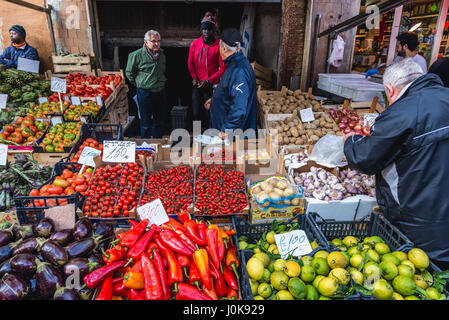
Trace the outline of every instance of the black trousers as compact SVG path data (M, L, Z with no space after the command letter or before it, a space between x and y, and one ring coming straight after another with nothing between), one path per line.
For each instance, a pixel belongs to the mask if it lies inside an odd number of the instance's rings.
M192 98L193 120L196 121L201 121L201 132L209 128L210 121L210 117L209 110L204 109L204 104L208 99L212 97L213 91L212 86L205 87L201 88L193 87L192 90Z

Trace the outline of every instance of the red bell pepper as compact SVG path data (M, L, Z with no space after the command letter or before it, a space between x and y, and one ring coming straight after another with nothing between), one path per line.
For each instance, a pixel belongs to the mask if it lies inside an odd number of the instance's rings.
M181 266L178 262L176 258L174 253L169 249L164 250L166 251L162 251L162 253L167 261L168 265L168 284L170 287L173 283L175 288L175 290L173 291L177 292L177 284L182 282L183 280L183 274Z
M182 270L183 269L185 277L188 278L187 272L187 268L190 264L190 259L186 256L178 254L176 254L176 258L178 262L181 266Z
M161 287L163 295L163 299L166 300L170 299L171 295L167 276L162 257L160 255L157 248L153 248L149 256L153 261L156 269L159 275L161 282Z
M215 292L216 292L218 296L222 296L226 295L228 287L227 287L223 274L213 265L215 264L210 264L210 273L213 278L214 278L215 288Z
M151 240L153 236L156 232L160 232L161 228L155 224L154 224L150 227L149 231L144 234L137 242L128 252L128 257L129 257L135 261L139 259L141 255L145 250L148 244Z
M227 292L227 296L226 294L227 299L232 300L238 300L238 291L234 289L230 288L229 288Z
M238 290L238 285L233 273L228 267L224 266L223 269L223 273L225 280L229 287L233 289Z
M91 289L95 288L102 280L108 276L113 274L114 271L122 267L126 264L126 261L122 260L120 261L114 262L99 268L88 274L83 277L83 280L87 287Z
M112 280L112 275L108 275L104 280L99 294L96 300L111 300L112 298L113 289Z
M195 264L196 263L191 263L189 269L189 284L194 285L199 289L199 282L201 279L200 273L199 272Z
M148 224L148 220L146 219L144 220L143 220L137 225L126 232L118 234L117 237L120 241L120 245L128 247L133 247L140 238L143 233L144 233L146 228Z
M161 241L162 245L171 250L176 252L187 256L191 256L193 254L194 250L192 250L184 244L184 243L177 235L174 231L168 230L162 230L159 235L159 240Z
M204 246L207 245L207 241L206 239L202 239L197 233L196 228L197 228L197 224L195 220L188 220L184 222L184 227L185 225L186 229L188 235L194 242L200 246Z
M208 251L213 263L214 263L217 269L221 268L220 267L220 262L218 252L218 234L217 230L212 228L208 228L206 232Z
M160 278L152 261L145 253L142 256L142 267L144 275L145 283L145 300L162 300L163 296Z
M212 300L209 296L205 294L193 286L190 285L185 283L179 283L178 286L178 291L176 295L176 300Z

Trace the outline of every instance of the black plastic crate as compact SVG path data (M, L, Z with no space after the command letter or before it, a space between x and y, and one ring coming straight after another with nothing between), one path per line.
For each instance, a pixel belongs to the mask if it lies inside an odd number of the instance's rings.
M380 213L372 212L372 214L364 217L358 221L327 221L322 218L316 213L308 213L311 219L322 233L328 241L330 241L335 238L343 238L347 236L353 236L360 239L371 236L378 236L382 238L392 251L397 250L401 250L406 247L413 247L413 242L408 239L398 228L394 226L384 217Z
M171 111L172 129L173 130L180 128L185 129L187 129L187 125L188 111L189 110L188 106L174 106Z

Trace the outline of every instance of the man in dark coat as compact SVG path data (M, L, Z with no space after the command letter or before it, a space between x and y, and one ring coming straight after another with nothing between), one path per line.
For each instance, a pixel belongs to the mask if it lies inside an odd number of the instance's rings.
M431 65L429 69L429 73L432 73L438 75L441 79L444 85L444 86L449 88L449 47L446 51L446 55L438 59Z
M3 53L0 56L0 64L2 64L7 68L17 68L18 61L19 57L20 57L32 60L39 60L37 50L33 47L28 44L25 40L26 36L26 31L22 26L18 25L14 25L9 29L11 44L11 46L5 49Z
M422 249L441 267L446 268L449 264L449 89L444 87L439 77L433 74L423 75L421 67L410 59L406 59L389 67L384 74L384 87L390 106L375 121L370 136L365 137L354 135L345 137L344 152L350 167L367 174L376 175L376 195L378 203L387 218L401 230L417 247Z

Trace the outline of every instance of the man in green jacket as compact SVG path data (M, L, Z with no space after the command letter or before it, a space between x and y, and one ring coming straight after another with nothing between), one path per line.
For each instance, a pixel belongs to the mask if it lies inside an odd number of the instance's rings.
M141 138L150 138L150 135L157 139L161 138L164 130L164 124L167 119L166 94L165 89L166 79L165 75L166 65L166 59L165 55L160 47L161 39L160 35L157 31L151 30L145 34L143 47L129 54L126 70L126 76L131 83L137 88L137 102L139 110L140 122ZM153 118L152 124L150 119Z

